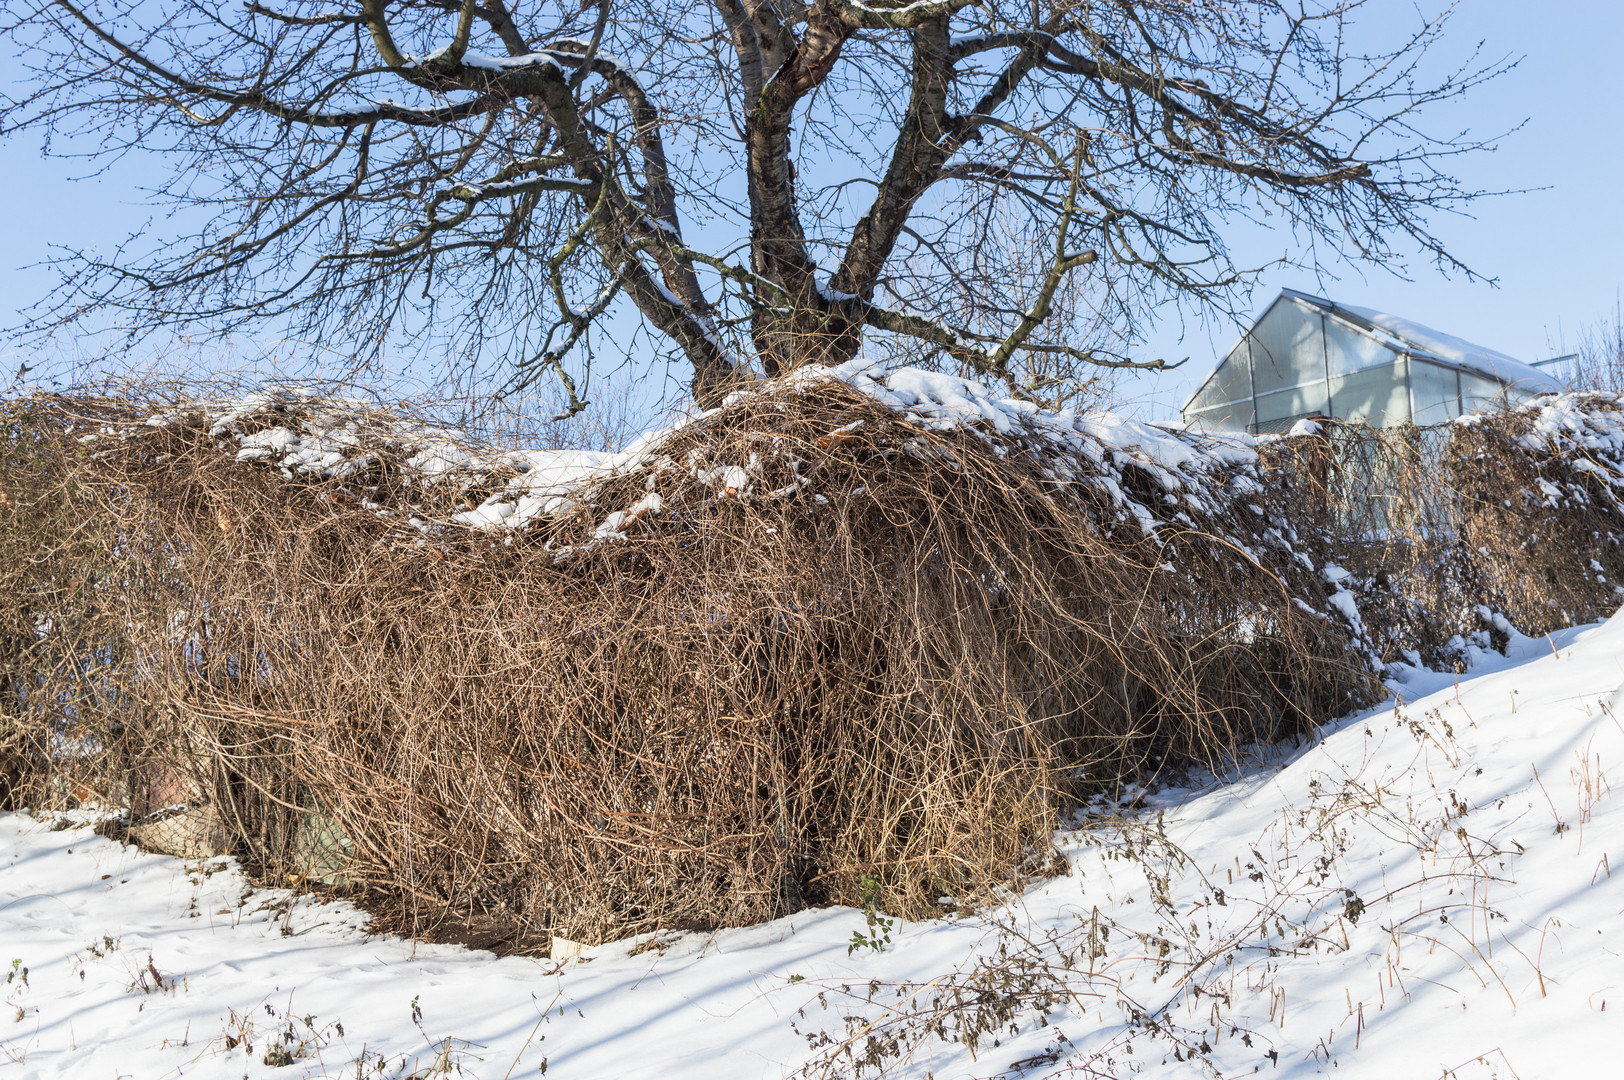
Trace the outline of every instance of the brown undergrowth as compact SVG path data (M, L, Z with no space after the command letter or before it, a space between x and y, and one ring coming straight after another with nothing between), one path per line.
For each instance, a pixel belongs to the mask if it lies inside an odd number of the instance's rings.
M447 526L509 479L501 461L434 485L407 467L396 427L357 415L360 449L344 467L306 475L242 459L199 404L162 398L40 397L8 403L0 450L0 743L14 803L75 798L128 806L134 827L177 804L208 808L215 843L276 876L321 875L388 902L418 934L448 920L512 945L756 922L820 902L856 903L867 877L887 912L920 916L1045 870L1057 816L1076 798L1131 774L1221 757L1243 744L1297 732L1374 699L1379 643L1414 640L1426 608L1404 607L1409 623L1360 627L1339 615L1325 565L1349 565L1357 589L1406 597L1420 566L1449 556L1440 540L1383 582L1373 541L1346 551L1347 499L1334 438L1278 440L1258 460L1232 451L1174 473L1090 443L1065 449L1021 431L931 430L838 383L820 382L754 394L684 426L522 533ZM237 424L238 437L294 422L306 405L290 399ZM1395 528L1379 544L1409 551Z
M1344 585L1355 595L1372 654L1380 661L1408 660L1446 669L1459 662L1463 643L1503 646L1512 630L1533 636L1610 616L1624 600L1624 414L1618 394L1582 392L1429 428L1372 429L1358 424L1327 425L1320 435L1265 444L1268 471L1287 468L1307 497L1285 512L1296 521L1334 536L1332 558L1349 573Z

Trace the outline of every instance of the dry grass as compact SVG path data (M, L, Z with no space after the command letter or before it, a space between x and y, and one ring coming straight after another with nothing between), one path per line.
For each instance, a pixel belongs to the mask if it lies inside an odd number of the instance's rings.
M15 802L97 798L142 815L180 801L209 807L226 845L275 876L309 872L312 811L345 840L343 879L395 903L407 928L421 934L452 918L512 947L753 922L822 902L858 902L867 875L887 912L920 915L1047 868L1049 832L1070 801L1124 776L1220 756L1245 743L1294 733L1373 699L1377 651L1427 636L1446 605L1412 588L1435 565L1457 565L1456 593L1500 581L1508 612L1552 612L1566 602L1509 591L1516 550L1501 543L1504 563L1459 561L1492 524L1486 488L1451 539L1388 508L1383 539L1338 542L1370 499L1351 497L1335 439L1271 443L1263 468L1212 465L1200 506L1170 498L1151 471L1125 467L1118 478L1130 499L1167 510L1150 538L1076 457L1076 480L1056 482L1052 447L971 430L929 432L843 386L762 393L678 430L643 464L577 497L581 510L519 535L410 528L407 516L441 520L503 483L498 473L424 488L381 436L367 469L343 480L292 478L222 451L195 409L167 427L142 423L164 400L82 396L9 402L0 446L0 738ZM1360 590L1395 597L1392 618L1370 604L1365 639L1330 614L1317 568L1332 560L1362 572ZM665 502L611 543L590 543L597 520L657 489ZM705 481L698 463L749 462L755 496ZM1477 457L1450 457L1457 485Z
M1468 421L1431 428L1370 429L1361 425L1332 425L1319 437L1278 441L1265 449L1270 471L1289 471L1309 497L1283 512L1333 534L1333 560L1353 573L1345 585L1356 594L1373 655L1380 662L1407 659L1446 669L1459 661L1462 645L1470 640L1502 647L1511 628L1532 636L1609 616L1624 599L1624 498L1624 411L1616 394L1574 395L1558 408L1535 407L1495 412Z

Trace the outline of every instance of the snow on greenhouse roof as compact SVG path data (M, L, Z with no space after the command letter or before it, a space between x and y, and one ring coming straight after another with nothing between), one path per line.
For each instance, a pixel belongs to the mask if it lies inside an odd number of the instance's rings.
M1368 308L1341 304L1289 290L1285 290L1383 337L1395 339L1404 350L1415 356L1434 359L1528 392L1561 392L1562 386L1549 375L1510 356L1402 317Z

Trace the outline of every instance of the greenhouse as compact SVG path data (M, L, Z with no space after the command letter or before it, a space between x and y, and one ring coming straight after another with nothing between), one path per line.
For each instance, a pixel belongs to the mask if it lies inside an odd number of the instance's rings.
M1334 418L1385 427L1411 422L1424 426L1562 388L1553 377L1522 361L1403 318L1287 289L1268 307L1182 408L1184 422L1190 426L1259 433L1284 432L1304 418Z

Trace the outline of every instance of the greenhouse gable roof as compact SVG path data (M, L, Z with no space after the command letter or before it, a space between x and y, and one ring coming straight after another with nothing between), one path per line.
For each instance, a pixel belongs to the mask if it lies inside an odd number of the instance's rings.
M1529 393L1560 392L1563 388L1556 379L1532 366L1505 354L1403 317L1365 307L1347 305L1292 289L1282 289L1279 299L1291 299L1323 311L1388 345L1396 351L1482 376ZM1227 361L1228 351L1213 371ZM1204 379L1190 399L1199 393Z

